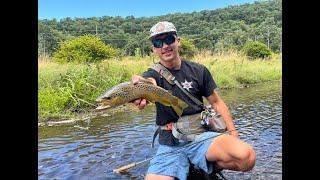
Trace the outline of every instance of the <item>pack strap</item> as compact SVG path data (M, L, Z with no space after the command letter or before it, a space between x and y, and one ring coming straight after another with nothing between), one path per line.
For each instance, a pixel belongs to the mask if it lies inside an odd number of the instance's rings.
M185 90L172 74L173 73L170 73L168 69L163 66L162 64L158 63L154 63L150 68L156 71L161 77L165 78L168 83L172 85L177 85L192 101L203 109L205 109L205 108L202 102L201 102L187 91ZM168 126L166 125L162 126L158 126L158 127L153 136L152 147L153 149L154 147L154 143L155 139L160 132L162 130L171 130L174 137L178 138L176 139L181 139L185 141L194 141L194 140L196 136L195 134L184 134L180 132L176 126L176 122L175 124L174 122L172 128L168 129Z
M163 130L171 130L172 132L172 134L175 138L180 139L184 141L194 141L197 135L195 134L185 134L180 131L179 130L177 127L177 123L169 123L163 126L158 126L158 127L154 134L152 144L152 148L154 148L154 143L155 139L162 129Z
M185 134L178 130L180 129L177 128L177 124L175 122L173 125L172 133L175 138L180 139L184 141L194 141L197 135L195 134Z
M149 68L153 69L160 74L160 76L165 78L167 81L168 82L172 85L176 84L175 83L174 80L175 78L164 66L159 63L156 63L154 64Z
M151 144L152 148L154 148L154 143L155 139L159 133L161 129L160 126L159 126L155 132L153 136L152 145Z
M172 132L173 127L173 123L169 123L163 126L158 126L158 127L153 136L152 147L153 149L154 147L154 143L155 139L162 129L163 130L171 130Z
M192 101L203 109L204 109L204 106L202 102L201 102L190 93L184 89L181 85L176 79L169 71L168 69L161 64L159 63L155 63L149 68L153 69L160 74L160 76L164 77L171 85L177 85Z

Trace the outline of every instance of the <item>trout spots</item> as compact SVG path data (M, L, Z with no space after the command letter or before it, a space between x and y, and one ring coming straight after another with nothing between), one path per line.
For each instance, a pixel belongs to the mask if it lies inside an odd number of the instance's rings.
M151 86L147 86L147 90L150 91L152 91L152 87Z
M178 98L173 98L172 103L173 101L173 105L178 105Z
M172 106L177 113L181 114L181 113L185 107L180 107L179 104L179 99L171 94L170 92L158 86L149 83L145 83L141 82L135 85L134 85L129 82L125 82L127 83L122 83L112 88L104 93L101 97L111 97L112 101L112 104L117 105L119 105L131 102L136 99L142 98L147 100L151 102L158 102L166 106ZM102 103L104 100L100 98L99 97L98 102Z

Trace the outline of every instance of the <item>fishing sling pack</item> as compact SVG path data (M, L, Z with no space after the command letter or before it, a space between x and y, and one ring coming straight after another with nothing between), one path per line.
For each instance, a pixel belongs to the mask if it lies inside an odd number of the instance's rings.
M197 105L199 106L204 110L200 113L180 117L176 123L172 123L172 127L169 130L171 130L173 135L176 139L168 143L169 144L173 145L177 143L179 139L186 141L194 141L197 136L202 133L207 131L224 132L227 130L225 122L219 113L217 113L215 109L210 105L206 106L191 94L183 88L179 82L175 78L164 66L159 63L154 63L150 68L155 70L162 77L166 79L168 83L172 85L176 85ZM154 147L154 141L157 135L162 132L165 133L169 131L160 131L163 130L168 130L167 125L163 126L159 126L154 135L153 140L152 147ZM160 141L161 143L161 138Z

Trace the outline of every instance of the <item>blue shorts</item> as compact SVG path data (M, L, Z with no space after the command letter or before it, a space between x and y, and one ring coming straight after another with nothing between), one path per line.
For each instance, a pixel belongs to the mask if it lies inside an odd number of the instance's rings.
M189 170L190 162L195 165L196 168L199 168L206 172L210 174L213 170L213 163L208 163L206 159L205 155L211 143L213 138L211 138L202 142L196 143L191 146L181 147L187 143L180 141L178 146L173 146L159 145L155 158L150 161L150 165L148 169L147 174L153 174L166 176L170 176L178 178L179 180L183 180L187 179L187 177ZM197 137L195 141L198 141L207 138L216 136L221 133L213 132L204 132ZM172 150L172 152L164 155L160 154L168 152Z

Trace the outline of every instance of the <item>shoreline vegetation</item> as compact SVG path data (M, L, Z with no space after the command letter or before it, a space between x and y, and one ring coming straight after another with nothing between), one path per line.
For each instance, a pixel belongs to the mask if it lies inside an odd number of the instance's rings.
M73 121L66 119L81 120L89 119L85 116L94 110L95 106L95 99L109 88L125 81L130 81L132 75L137 74L139 75L149 67L152 63L157 62L156 58L152 56L139 57L125 56L125 57L110 59L95 63L80 64L72 63L68 63L60 64L55 62L50 58L38 57L38 126L44 125L47 122L51 122L62 123L62 121L69 121L65 123ZM208 68L220 89L241 88L254 84L272 81L280 81L282 76L282 65L281 54L274 54L268 59L249 59L244 55L236 51L230 51L223 53L218 53L214 54L207 52L201 52L194 56L191 60L202 64Z

